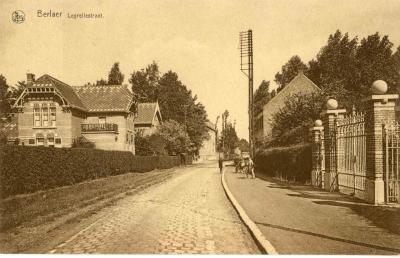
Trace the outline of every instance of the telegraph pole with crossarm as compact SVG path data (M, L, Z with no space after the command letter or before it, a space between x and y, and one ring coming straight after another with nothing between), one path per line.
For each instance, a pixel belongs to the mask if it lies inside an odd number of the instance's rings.
M249 135L250 155L253 159L254 155L254 131L253 118L254 114L253 109L253 44L252 29L247 31L239 33L240 55L240 62L241 60L240 67L241 71L248 77L248 104L249 126Z

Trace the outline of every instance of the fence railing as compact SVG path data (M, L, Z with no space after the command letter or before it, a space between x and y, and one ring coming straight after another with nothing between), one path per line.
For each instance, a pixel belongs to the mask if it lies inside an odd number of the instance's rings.
M384 168L383 180L385 181L385 194L387 202L395 202L400 203L400 162L400 126L398 122L394 122L396 123L383 125L384 139L384 151L385 155Z
M105 123L98 123L96 124L81 124L81 131L84 132L111 132L118 133L118 126L117 124Z
M338 109L338 102L332 98L327 101L326 109L321 113L323 121L315 120L315 126L311 130L314 145L313 154L312 185L331 191L338 191L358 197L374 204L387 203L400 203L400 125L396 120L396 109L398 94L386 94L387 86L384 81L377 81L372 84L371 90L373 95L363 100L363 111L358 113L354 111L346 114L346 109ZM323 141L324 147L323 152L319 151L323 145L319 136L324 130L324 137ZM322 171L320 160L325 160L325 171ZM322 153L323 159L319 157L318 153ZM322 185L320 178L324 179Z

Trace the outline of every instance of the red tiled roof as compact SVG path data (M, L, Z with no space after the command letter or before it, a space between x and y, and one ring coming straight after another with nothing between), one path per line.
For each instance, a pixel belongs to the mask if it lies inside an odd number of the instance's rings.
M73 88L67 84L56 79L49 75L45 74L36 80L31 87L33 88L48 87L53 87L57 89L61 94L69 103L72 107L75 107L83 110L87 110L86 109L80 98L77 95Z
M157 112L160 114L160 121L161 119L161 115L159 109L158 103L156 102L154 103L139 103L138 106L138 116L134 121L135 124L152 124L153 122L154 117L156 116Z
M92 85L88 86L73 87L89 112L128 112L133 102L133 94L128 90L126 86L122 85L103 85L97 86Z

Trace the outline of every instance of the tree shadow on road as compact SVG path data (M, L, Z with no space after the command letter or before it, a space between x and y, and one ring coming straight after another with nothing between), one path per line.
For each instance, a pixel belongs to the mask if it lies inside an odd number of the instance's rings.
M272 224L259 222L255 221L256 224L268 227L287 231L297 233L309 235L321 238L352 244L365 247L392 252L396 253L400 253L400 249L378 245L351 240L337 237L333 236L330 236L318 233L303 230L286 227Z
M357 214L364 217L369 220L375 225L379 227L387 230L392 233L400 235L400 207L376 206L368 204L356 203L345 202L329 201L314 201L314 203L321 205L328 205L341 207L345 207L350 209Z
M399 234L400 236L400 207L376 206L369 204L365 201L352 196L337 192L329 192L314 188L312 186L308 186L296 184L292 184L275 179L266 177L264 177L259 179L261 179L270 183L269 188L290 190L293 193L287 193L288 197L305 198L313 200L314 203L321 205L328 205L344 207L348 208L356 214L364 217L370 221L376 226L387 230L392 233Z
M312 199L329 200L336 201L342 201L360 203L367 203L360 199L342 193L336 192L332 192L324 191L321 189L312 187L312 186L296 183L291 183L279 180L274 178L268 177L261 177L257 177L262 180L271 183L267 186L268 188L289 190L295 193L289 193L286 195L293 197L305 198Z

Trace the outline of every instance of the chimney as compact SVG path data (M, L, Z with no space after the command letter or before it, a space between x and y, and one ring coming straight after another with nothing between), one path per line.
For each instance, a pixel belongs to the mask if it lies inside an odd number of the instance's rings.
M31 73L27 73L27 86L32 86L32 85L35 81L35 75Z

